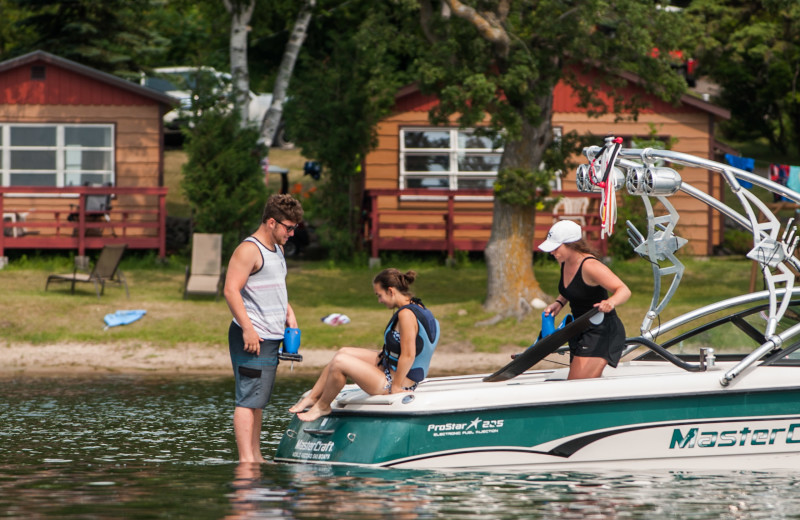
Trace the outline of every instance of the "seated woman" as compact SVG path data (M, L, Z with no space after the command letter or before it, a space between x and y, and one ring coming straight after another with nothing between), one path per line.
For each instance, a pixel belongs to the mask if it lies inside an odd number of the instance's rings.
M398 269L390 268L382 271L373 280L374 290L379 302L391 309L396 309L384 332L384 345L381 351L347 347L340 349L325 368L310 392L288 410L304 421L311 421L330 413L332 402L346 383L348 377L370 396L413 391L426 376L432 355L439 338L439 325L430 310L425 307L420 299L413 297L409 289L416 277L414 270L402 274Z

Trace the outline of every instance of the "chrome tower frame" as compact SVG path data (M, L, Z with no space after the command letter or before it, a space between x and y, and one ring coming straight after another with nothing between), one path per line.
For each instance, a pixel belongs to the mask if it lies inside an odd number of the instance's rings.
M584 148L583 153L591 163L597 160L601 162L613 157L615 167L625 173L625 186L630 194L641 197L647 213L647 236L642 235L631 222L627 222L629 242L637 254L651 262L654 276L654 287L652 301L640 327L642 337L652 340L665 330L665 324L653 329L653 323L668 304L683 279L684 266L674 254L689 241L674 234L680 216L667 197L677 192L682 191L734 220L753 234L753 249L745 256L759 263L767 289L757 294L762 298L766 296L769 302L768 315L763 336L768 340L725 374L719 382L725 386L769 352L780 347L786 340L800 333L800 324L776 335L777 324L783 316L795 291L795 275L792 268L800 272L800 260L793 255L798 243L797 228L790 218L781 234L781 225L775 214L761 200L739 183L740 179L800 204L800 193L755 174L724 164L683 153L651 148L622 148L612 155L609 151L611 140L607 138L605 147L595 146ZM744 215L721 201L683 181L676 170L656 165L661 161L675 165L704 168L721 176L743 207ZM598 191L588 179L586 165L580 165L576 174L578 190L584 192ZM696 317L694 312L669 321L670 329ZM655 198L666 210L666 214L656 215L650 198ZM673 275L670 285L662 299L662 277ZM744 301L750 299L745 295L728 301ZM621 189L621 184L615 183L615 190Z

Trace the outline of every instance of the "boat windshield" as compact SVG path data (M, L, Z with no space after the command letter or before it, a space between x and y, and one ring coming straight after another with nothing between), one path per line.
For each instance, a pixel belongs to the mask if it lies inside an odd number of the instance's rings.
M754 350L766 341L763 335L767 319L768 306L765 304L722 317L717 318L707 323L697 324L690 330L679 333L678 335L659 343L676 355L697 356L702 348L713 348L718 359L740 359ZM780 334L789 328L800 323L800 301L793 301L776 327L776 333ZM795 336L787 341L783 347L782 358L800 360L800 336ZM642 355L637 359L662 359L651 352ZM770 362L776 357L772 356Z

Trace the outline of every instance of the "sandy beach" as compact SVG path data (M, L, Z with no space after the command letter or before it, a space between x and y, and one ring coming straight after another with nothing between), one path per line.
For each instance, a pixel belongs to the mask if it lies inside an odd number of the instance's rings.
M230 375L230 362L227 345L180 345L173 347L155 346L141 343L131 344L98 344L65 343L61 344L37 345L16 344L0 347L0 376L71 373L90 374L213 374ZM430 376L492 372L509 362L511 352L491 353L464 352L456 346L441 346L432 359ZM283 361L279 367L279 374L317 375L334 354L334 350L301 349L303 362L293 364Z

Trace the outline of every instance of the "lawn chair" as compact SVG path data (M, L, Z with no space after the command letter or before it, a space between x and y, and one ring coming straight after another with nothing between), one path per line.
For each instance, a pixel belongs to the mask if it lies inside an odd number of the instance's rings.
M77 266L71 274L52 275L48 276L45 290L47 290L50 282L55 281L71 282L71 293L74 294L75 290L75 286L77 282L88 283L93 283L98 299L104 292L105 284L110 283L120 286L124 286L127 298L129 298L129 291L125 277L119 267L123 254L127 246L126 244L115 244L104 246L91 272L89 273L79 273Z
M192 233L192 249L191 266L187 266L184 290L184 300L191 294L215 295L215 301L219 299L225 278L225 270L221 267L222 245L222 234Z
M585 213L586 215L590 201L589 197L562 197L553 208L553 222L566 219L575 221L583 227L587 226L586 225Z
M111 194L85 195L84 210L87 222L99 222L103 220L111 225L110 212L112 208L111 203ZM71 204L70 207L72 211L67 218L68 221L75 222L79 221L79 214L76 209L76 205ZM90 228L86 230L86 236L102 236L103 232L103 228ZM110 228L113 237L117 237L113 224ZM77 235L77 228L73 233ZM87 182L84 186L90 186ZM109 182L106 186L111 186Z

